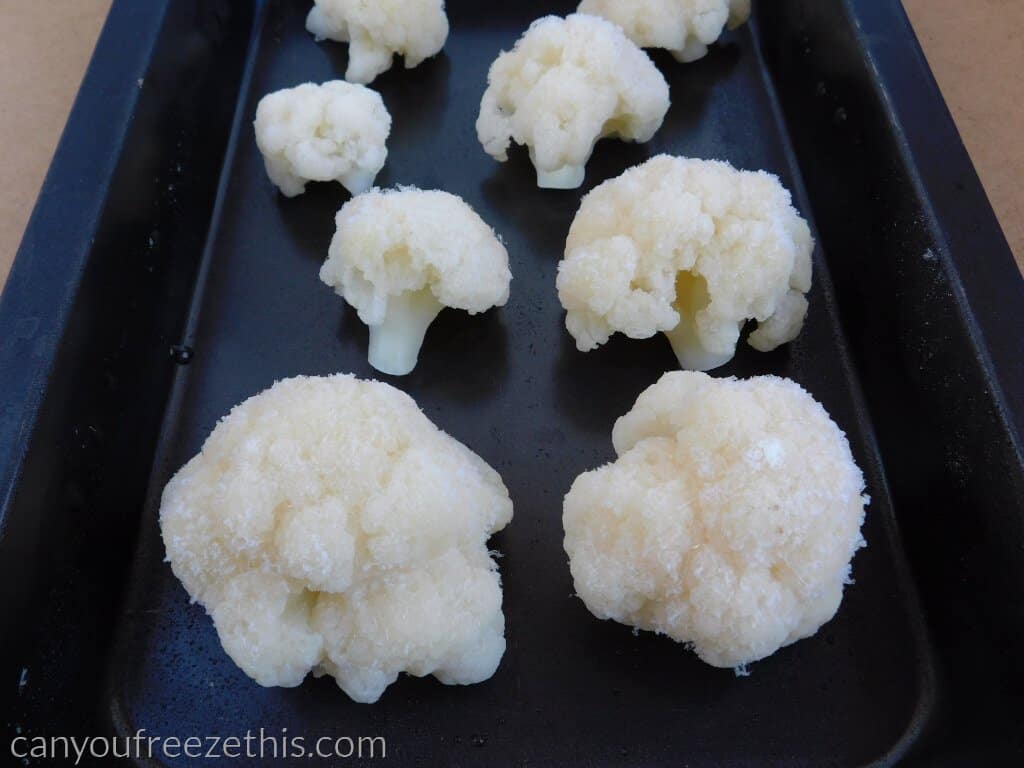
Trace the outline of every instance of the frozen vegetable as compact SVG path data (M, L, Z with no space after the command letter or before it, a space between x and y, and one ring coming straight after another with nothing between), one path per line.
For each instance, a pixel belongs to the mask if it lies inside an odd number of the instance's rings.
M790 194L774 175L737 170L726 163L660 155L595 188L585 197L571 226L556 283L560 299L567 312L566 325L581 351L591 350L606 342L615 331L640 340L664 331L684 369L710 370L731 360L745 322L753 318L759 325L747 339L753 348L766 352L794 339L801 330L808 306L805 294L811 287L813 242L808 225L792 206Z
M370 331L368 361L379 371L393 375L405 375L414 369L428 327L445 306L476 314L507 302L511 277L507 252L495 233L463 199L444 191L426 191L407 187L394 190L373 190L348 201L336 215L336 230L319 277L354 307Z
M442 51L447 39L449 28L443 0L316 0L305 25L317 40L328 39L349 43L349 61L345 77L350 82L367 84L391 68L394 55L403 55L405 68L410 69Z
M582 0L578 8L579 12L601 16L620 26L633 41L643 48L667 48L680 62L691 62L706 56L709 45L715 42L726 28L733 29L746 22L751 12L751 0Z
M488 550L487 538L510 522L513 507L499 475L470 450L434 426L407 395L387 385L343 375L286 379L235 407L215 428L201 449L168 483L161 498L160 523L170 565L190 596L208 610L225 651L243 671L262 686L297 686L309 672L328 674L356 702L374 702L402 671L417 676L433 675L446 684L473 684L494 673L505 647L501 589L497 567Z
M486 152L504 163L512 141L528 147L540 187L564 189L578 188L584 180L585 166L598 140L605 136L643 143L651 139L662 123L670 104L668 84L649 58L612 23L594 16L575 14L564 18L549 16L535 21L510 52L502 52L491 67L477 122L477 135Z
M308 181L338 181L352 194L358 194L370 188L387 158L386 141L391 129L391 118L379 94L369 88L340 81L330 81L320 85L309 83L267 94L259 101L254 125L257 144L264 157L267 174L286 197L302 194Z
M845 436L818 402L793 381L767 376L746 380L714 379L700 372L670 372L640 395L632 410L616 422L612 435L617 461L577 477L564 501L565 546L578 596L595 616L663 634L692 648L701 659L715 667L742 667L815 632L835 615L851 573L851 557L863 545L864 483Z

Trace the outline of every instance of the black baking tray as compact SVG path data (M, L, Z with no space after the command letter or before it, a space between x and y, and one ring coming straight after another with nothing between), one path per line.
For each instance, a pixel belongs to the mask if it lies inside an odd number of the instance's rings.
M191 604L165 562L156 520L160 489L231 406L282 377L345 371L368 377L365 327L316 276L346 194L339 185L315 185L293 201L278 196L265 176L250 128L256 103L266 91L343 74L346 46L314 43L302 26L309 3L265 0L118 0L114 5L0 303L0 700L4 738L0 764L19 764L6 747L16 735L240 736L259 729L308 736L384 736L389 764L528 766L1011 766L1024 762L1024 456L1024 284L897 0L778 0L756 3L755 18L691 66L653 55L672 87L673 105L662 131L646 146L601 142L580 192L539 191L524 151L499 166L480 150L473 127L488 63L538 15L571 11L569 2L447 2L453 30L444 54L409 72L396 68L375 81L395 119L389 161L378 182L443 188L463 196L507 241L515 278L509 306L477 317L446 311L431 328L416 372L394 383L413 395L431 418L501 471L515 503L515 520L492 544L501 551L509 650L493 680L463 689L402 677L375 706L353 704L326 678L290 690L258 688L229 662L203 609ZM780 174L818 237L810 315L801 337L784 349L765 355L744 347L720 375L785 374L810 389L848 433L872 495L861 552L839 614L816 635L754 665L747 679L706 666L673 642L591 617L575 597L561 542L561 499L576 474L611 459L610 428L639 392L676 365L665 340L613 340L598 352L579 354L566 334L554 287L556 264L583 191L660 151L719 159ZM268 758L247 765L317 764Z

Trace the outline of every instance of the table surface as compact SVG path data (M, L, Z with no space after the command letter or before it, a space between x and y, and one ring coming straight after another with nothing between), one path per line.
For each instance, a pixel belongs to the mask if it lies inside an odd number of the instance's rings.
M1024 267L1024 186L1018 182L1024 175L1024 81L1018 74L1024 63L1024 2L1019 0L903 0L1022 271ZM0 0L0 145L15 149L0 156L0 287L5 279L111 0Z

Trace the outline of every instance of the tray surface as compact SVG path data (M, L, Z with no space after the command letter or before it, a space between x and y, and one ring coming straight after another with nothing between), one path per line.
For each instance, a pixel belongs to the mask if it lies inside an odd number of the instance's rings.
M392 758L402 763L572 764L807 765L861 765L899 750L929 705L928 650L893 530L892 513L871 434L856 393L820 252L806 328L795 344L766 355L742 345L735 362L715 375L775 374L794 378L821 400L850 437L873 498L864 532L870 546L855 558L854 577L838 616L815 636L754 665L748 679L708 667L672 641L592 618L575 597L561 541L561 500L576 474L612 459L610 428L640 392L676 363L664 338L640 342L617 337L597 352L578 354L566 332L554 285L556 266L582 192L658 152L729 160L738 167L773 171L795 192L798 209L810 213L758 47L756 24L729 35L704 61L686 67L655 54L672 88L673 105L663 128L647 146L599 143L581 192L538 191L524 150L501 166L482 153L473 129L489 63L549 4L524 3L485 15L463 3L448 3L453 29L443 55L409 72L396 68L375 82L395 120L388 162L377 183L446 189L465 198L507 241L514 278L508 307L476 317L449 310L430 328L417 370L394 383L414 397L430 418L501 471L515 504L515 520L491 542L500 551L509 648L495 677L482 685L450 689L430 679L401 678L373 707L353 704L326 678L290 690L257 688L224 655L207 615L189 602L165 563L156 523L159 489L233 405L286 376L343 371L380 379L365 361L367 334L354 312L316 278L333 231L333 215L348 197L339 185L314 184L298 199L281 198L267 179L249 126L259 97L278 88L339 77L347 61L345 45L314 42L302 26L307 4L278 2L259 16L251 76L241 97L241 127L225 163L226 180L186 341L194 356L180 371L159 452L117 651L111 661L109 686L118 727L124 732L205 733L212 724L226 733L264 726L317 735L384 734Z

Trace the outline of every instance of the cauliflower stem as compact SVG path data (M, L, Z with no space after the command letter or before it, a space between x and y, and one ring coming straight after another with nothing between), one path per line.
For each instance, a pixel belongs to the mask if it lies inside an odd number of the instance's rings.
M357 168L340 176L338 181L354 196L367 191L372 188L377 174L371 170L361 169Z
M544 189L566 190L577 189L582 185L585 178L585 165L566 164L554 170L546 170L537 162L534 152L531 147L530 156L536 169L537 187Z
M696 314L710 303L706 282L703 278L684 271L679 273L676 282L676 300L672 306L679 314L681 319L676 327L664 332L669 341L681 367L686 370L707 371L722 366L732 358L734 349L718 352L710 351L701 341L696 328Z
M369 338L368 361L377 370L389 375L400 376L408 374L414 369L427 329L443 308L429 288L424 288L417 291L408 291L389 298L387 311L381 323L369 326Z

